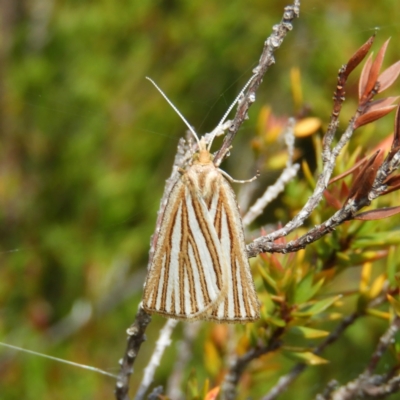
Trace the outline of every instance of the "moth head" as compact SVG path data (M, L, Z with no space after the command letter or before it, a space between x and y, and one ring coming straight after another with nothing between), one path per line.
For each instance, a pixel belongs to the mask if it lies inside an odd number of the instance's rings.
M193 163L196 164L208 164L212 163L213 157L213 156L207 148L206 142L205 141L203 136L199 142L199 150L193 156Z

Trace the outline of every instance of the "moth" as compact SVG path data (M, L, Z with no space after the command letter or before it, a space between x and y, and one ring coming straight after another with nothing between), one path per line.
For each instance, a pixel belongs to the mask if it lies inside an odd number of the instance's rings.
M214 165L210 149L214 133L207 147L204 136L200 141L194 131L175 107L153 81L148 78L157 88L184 121L198 142L198 150L192 157L191 163L186 170L181 170L181 175L170 191L162 217L159 234L144 287L142 306L147 313L157 313L166 317L192 321L201 319L232 323L245 323L259 319L260 307L254 285L246 252L243 228L239 211L234 192L228 182L229 175ZM222 126L224 119L218 126Z

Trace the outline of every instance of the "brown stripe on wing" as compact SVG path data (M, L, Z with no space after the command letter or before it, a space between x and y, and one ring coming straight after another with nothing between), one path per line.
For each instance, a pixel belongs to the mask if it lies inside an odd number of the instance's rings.
M231 292L229 292L223 303L224 309L224 318L218 318L218 307L215 307L210 315L210 319L228 322L243 322L257 319L259 306L254 287L246 252L241 221L238 208L235 201L234 194L228 183L224 181L220 186L220 196L214 220L214 224L219 238L222 239L222 222L225 213L230 243L229 255L224 255L229 263L232 286L232 298L230 297ZM228 317L228 305L233 299L234 317ZM242 315L240 307L240 300L242 300L244 308L244 315ZM242 294L240 295L238 289L239 283L242 288ZM240 282L238 282L237 272L239 272Z
M222 279L222 267L220 264L220 259L218 255L218 250L215 244L209 229L206 221L203 215L203 211L198 198L192 195L191 200L192 205L198 224L207 244L208 248L212 261L213 267L217 282L217 287L221 290L223 284Z
M160 229L160 234L150 271L149 271L145 286L143 298L143 307L149 311L155 311L166 312L166 302L167 290L170 270L172 241L172 235L177 216L184 199L185 186L179 181L171 193L171 195L166 207ZM157 297L161 290L161 300L159 309L157 309ZM162 271L165 273L161 281Z
M192 268L189 257L189 242L193 249L193 240L192 236L189 232L189 221L187 205L183 202L182 211L182 225L181 246L181 250L179 256L179 262L182 267L187 274L189 286L189 293L192 313L199 311L196 299L196 293L194 276ZM184 276L180 287L183 297L184 295ZM196 260L199 255L195 248L193 251ZM203 276L203 281L201 281L202 292L205 285L204 278ZM208 297L207 302L211 301ZM205 300L206 298L204 295L203 297Z

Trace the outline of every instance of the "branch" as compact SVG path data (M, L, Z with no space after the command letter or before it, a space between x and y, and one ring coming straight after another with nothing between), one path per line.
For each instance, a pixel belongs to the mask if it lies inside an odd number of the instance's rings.
M124 357L121 362L121 369L116 383L115 394L117 400L129 400L128 394L129 386L129 378L133 371L133 365L140 349L142 343L146 340L145 331L148 325L151 321L151 316L143 310L140 303L139 309L134 322L127 331L128 337L128 341Z
M193 354L192 350L194 341L199 332L201 325L199 321L188 323L184 323L183 328L183 340L177 343L178 350L177 351L177 358L174 363L174 367L168 379L166 391L167 396L172 399L177 400L185 398L185 397L181 389L181 384L185 373L185 369Z
M342 321L333 332L331 332L322 343L314 348L313 353L317 355L322 353L324 349L338 340L346 329L354 323L359 318L365 315L365 313L357 311L342 320ZM273 400L288 388L288 387L307 367L307 365L303 363L298 363L289 373L281 377L273 388L270 389L269 393L262 398L262 400ZM386 290L381 295L372 300L368 305L368 307L375 307L386 301Z
M282 172L280 176L274 184L268 187L264 193L249 210L243 218L242 222L245 227L255 220L258 216L262 214L266 206L280 194L284 189L287 183L291 181L296 175L299 169L299 164L293 164L294 150L294 128L295 120L291 118L288 122L284 136L288 152L288 160L285 168Z
M226 400L235 400L237 393L237 385L242 374L244 370L251 361L261 356L273 351L277 350L281 345L279 338L285 330L282 328L278 328L274 333L270 339L267 345L266 345L251 349L247 353L233 361L233 362L229 370L224 379L222 386L222 392L221 399Z
M214 159L214 165L219 166L227 154L238 131L247 116L248 110L255 101L256 97L256 93L268 68L275 63L274 52L279 48L289 31L292 30L292 21L299 16L300 8L300 0L294 0L293 5L285 7L282 21L273 27L273 32L265 41L263 50L258 65L253 71L254 77L245 93L243 98L239 103L236 114L230 126L220 149Z
M378 76L379 71L387 45L387 41L382 47L378 54L377 59L372 63L371 58L368 59L361 74L360 81L359 102L357 110L351 119L347 128L340 138L335 146L331 149L334 136L338 126L338 119L345 93L345 84L349 75L362 60L370 49L373 41L373 36L351 57L348 63L339 70L338 82L334 98L333 110L331 116L331 120L324 138L323 159L323 169L317 181L314 192L302 209L296 216L283 227L268 235L255 239L248 248L249 256L254 256L262 252L267 252L277 251L282 252L295 251L318 239L323 235L329 232L336 226L347 220L352 219L360 208L370 204L372 200L382 194L386 188L385 181L390 173L400 165L398 137L395 133L394 143L385 163L381 166L374 163L375 159L371 159L367 176L360 175L359 180L368 179L362 190L354 190L354 197L349 198L343 208L330 219L320 226L312 230L304 236L300 242L296 243L291 242L286 246L277 248L272 244L276 239L286 236L304 223L321 201L323 194L329 183L337 158L344 146L348 143L356 128L381 118L397 106L391 105L396 98L388 98L372 102L373 97L392 84L400 72L398 62Z
M339 388L324 395L318 395L316 400L350 400L356 398L375 399L385 397L391 394L396 393L400 390L400 376L391 377L390 375L373 375L379 361L388 348L393 342L394 336L400 329L400 318L395 316L387 331L382 335L366 369L354 380Z
M147 366L144 371L144 375L142 381L135 397L135 400L142 400L146 392L151 384L153 380L155 371L159 365L162 356L165 350L171 343L170 337L172 333L178 322L178 320L168 319L161 331L158 339L152 356Z
M269 393L262 398L262 400L272 400L276 399L278 395L285 391L288 387L308 366L304 363L298 363L289 373L281 377L273 388L270 389ZM331 334L318 346L314 349L313 354L319 354L329 345L335 342L347 328L353 324L362 314L356 312L351 315L345 318Z

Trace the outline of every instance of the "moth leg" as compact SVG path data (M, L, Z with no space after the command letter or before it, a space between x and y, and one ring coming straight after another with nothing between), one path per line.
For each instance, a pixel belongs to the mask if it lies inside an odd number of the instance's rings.
M257 170L256 174L253 178L246 180L237 180L233 178L228 174L224 171L218 168L218 169L221 173L223 175L231 182L236 183L242 183L240 184L248 183L252 182L257 179L260 175L259 171Z

